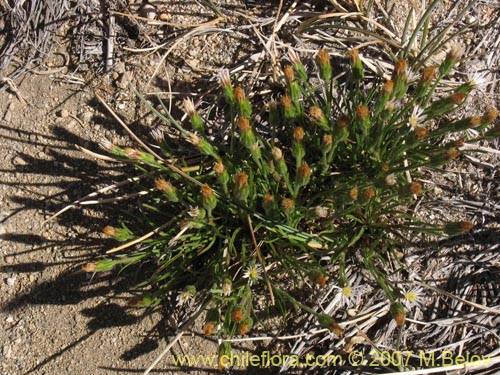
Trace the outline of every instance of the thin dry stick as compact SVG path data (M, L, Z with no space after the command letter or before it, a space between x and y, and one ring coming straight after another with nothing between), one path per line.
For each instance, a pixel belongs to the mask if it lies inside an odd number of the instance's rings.
M146 234L141 237L134 240L125 244L119 246L106 251L106 254L110 254L118 252L122 250L130 247L145 240L146 239L156 234L170 224L170 222L167 222L158 227L152 231Z
M66 206L47 219L42 222L42 225L61 215L63 213L70 209L75 207L83 203L87 199L98 195L119 187L123 185L137 181L141 178L146 176L146 173L141 175L133 178L128 178L120 183L109 185L105 187L95 191L83 197L76 200L72 203Z
M174 338L153 362L144 372L143 375L146 375L150 373L159 362L166 354L172 347L176 343L178 342L184 333L184 331L180 331Z
M257 242L255 236L254 230L250 216L251 215L247 215L248 222L252 238L256 251L257 257L263 269L264 277L269 291L271 302L271 306L275 306L275 300L274 295L272 290L272 286L268 277L265 265L260 251L260 247Z
M153 155L159 160L163 161L164 159L160 156L157 154L138 137L133 133L130 129L121 119L111 107L97 94L95 94L97 98L104 106L110 113L135 141L139 143L143 148Z

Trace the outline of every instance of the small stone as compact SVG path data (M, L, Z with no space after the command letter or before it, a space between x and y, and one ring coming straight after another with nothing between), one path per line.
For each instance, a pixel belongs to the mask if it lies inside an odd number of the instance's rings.
M5 263L10 264L12 264L14 261L14 257L10 255L6 256L4 258Z
M126 69L125 64L123 61L118 61L115 66L114 68L114 72L115 72L119 75L125 73ZM116 78L115 78L116 80L119 76Z
M16 155L11 161L13 165L18 166L23 166L27 165L27 163L20 155Z
M116 82L116 86L121 89L125 89L128 87L131 80L131 77L129 73L127 72L126 72L121 75L121 77Z
M172 18L170 14L165 13L161 13L159 17L160 20L166 22L164 21L168 21Z
M62 109L59 113L59 117L61 118L65 118L69 117L70 114L68 110L66 109Z
M12 316L8 316L5 321L7 322L5 323L10 323L14 322L14 318Z
M155 19L156 15L156 11L155 7L151 4L147 3L140 8L139 15L142 17L150 19Z
M15 278L11 277L9 278L7 278L6 282L8 286L12 287L13 285L14 287L15 282Z
M79 117L83 122L90 122L92 119L94 115L92 112L88 111L87 111L80 114Z

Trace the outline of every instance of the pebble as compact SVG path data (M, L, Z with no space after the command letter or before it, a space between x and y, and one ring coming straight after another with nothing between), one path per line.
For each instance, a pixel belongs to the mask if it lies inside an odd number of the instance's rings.
M83 122L90 122L92 119L94 115L93 112L87 111L80 114L79 117Z
M163 21L168 21L173 17L169 14L165 13L161 13L159 17L160 20Z
M70 114L68 110L66 109L62 109L59 113L59 117L61 118L65 118L69 117Z
M7 278L6 281L7 285L11 287L14 286L15 282L15 278L11 277Z
M116 86L121 89L126 89L128 86L131 80L130 74L128 72L124 72L116 82Z
M5 323L10 323L14 322L14 318L12 316L8 316L5 321L7 322Z
M27 165L27 163L20 155L16 155L16 156L12 158L12 164L16 166L23 166Z

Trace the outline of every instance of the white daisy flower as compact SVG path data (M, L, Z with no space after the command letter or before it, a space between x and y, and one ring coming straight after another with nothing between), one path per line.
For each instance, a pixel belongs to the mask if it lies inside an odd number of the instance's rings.
M181 306L186 304L187 303L193 298L196 293L196 288L193 286L188 286L178 294L176 299L177 303L177 306Z
M486 85L488 80L486 78L488 74L488 72L484 72L480 73L479 72L475 72L470 76L466 82L466 84L470 86L474 89L478 89L479 90L483 89Z
M356 307L359 303L363 294L366 291L365 286L361 285L353 286L350 280L348 284L343 287L339 288L340 298L340 302L342 306L347 307Z
M424 114L424 109L423 109L417 105L416 105L413 110L411 115L408 121L409 126L413 129L421 125L425 122L427 118Z
M403 299L402 303L409 309L413 307L419 307L423 306L425 296L424 289L420 287L417 287L413 288L403 292Z
M249 285L252 286L253 284L258 282L261 278L262 268L259 264L251 263L244 272L243 277L249 279Z

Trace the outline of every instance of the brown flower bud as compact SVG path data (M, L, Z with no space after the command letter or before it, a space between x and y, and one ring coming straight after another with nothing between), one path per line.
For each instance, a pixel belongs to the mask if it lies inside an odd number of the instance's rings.
M284 110L285 111L289 111L292 107L292 99L287 95L283 95L280 99L280 101L281 105Z
M284 74L286 81L290 83L294 81L295 79L295 73L293 68L291 65L287 65L284 69Z
M358 198L359 191L358 187L354 187L350 190L349 195L352 200L357 200Z
M238 120L237 125L241 133L245 133L251 130L251 126L248 118L246 117L240 117Z
M360 120L362 120L362 121L368 118L369 114L369 111L367 107L363 105L358 105L356 108L356 113Z
M248 176L246 173L240 172L242 173L237 173L235 177L235 186L237 190L241 190L242 189L248 185Z
M376 194L375 190L371 188L364 189L363 196L366 201L370 201Z
M234 96L237 102L240 103L244 101L246 97L244 90L239 86L238 86L234 88Z
M117 233L116 228L108 225L103 228L103 233L111 237L115 237Z
M242 322L244 319L244 313L242 309L238 307L237 307L235 308L234 308L231 314L231 318L233 322L238 323Z
M206 322L203 328L203 331L206 336L210 336L214 333L216 325L215 322L211 321L207 322Z
M394 83L392 80L388 80L383 84L382 89L382 90L385 95L390 95L392 92L394 87Z
M301 127L297 127L294 129L293 136L295 141L300 142L303 140L304 136L304 129Z
M422 74L422 76L421 80L423 84L426 84L431 82L435 77L436 68L435 66L431 66L423 69Z
M288 198L284 198L281 202L281 207L284 212L288 214L289 213L294 209L295 205L295 203L293 199Z
M224 165L221 161L217 161L214 165L214 172L219 176L223 174L225 170L225 166Z
M423 127L418 127L418 126L414 128L415 136L418 138L416 139L421 139L425 138L428 134L428 133L427 129Z
M341 115L336 121L336 125L340 128L347 128L349 125L349 118L345 115Z
M412 182L409 186L408 188L410 192L411 193L417 195L422 191L422 187L420 183L418 182Z
M394 73L396 77L406 77L406 70L408 66L407 62L405 59L401 59L396 62L395 67Z

